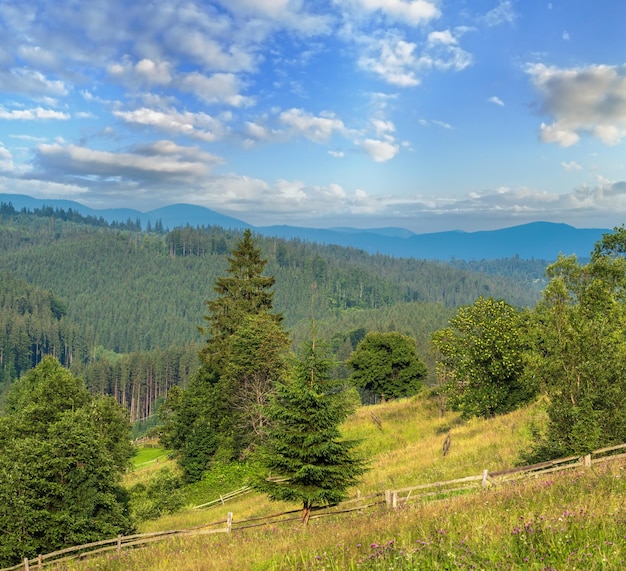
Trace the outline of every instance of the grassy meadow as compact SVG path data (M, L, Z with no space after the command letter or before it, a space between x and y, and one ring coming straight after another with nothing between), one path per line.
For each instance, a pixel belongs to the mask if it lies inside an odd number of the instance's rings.
M626 569L626 466L616 462L489 487L483 490L436 501L414 500L393 510L381 507L311 520L308 528L295 521L237 531L236 524L248 518L283 512L300 506L272 503L253 492L207 510L193 510L189 507L215 498L246 483L246 467L237 466L219 471L186 490L189 506L183 511L141 524L141 532L192 528L225 519L227 512L234 512L235 531L225 534L170 538L136 550L123 550L120 556L109 554L63 565L62 569L143 570L306 570L379 569L410 570L494 569L513 570ZM362 453L371 459L370 469L358 487L362 494L479 474L514 466L521 451L530 445L531 426L545 423L545 412L541 403L494 419L462 421L456 413L439 414L435 400L422 396L359 409L343 428L347 438L360 439ZM129 472L129 483L148 479L155 471L173 463L166 459ZM441 445L449 432L451 447L444 458Z

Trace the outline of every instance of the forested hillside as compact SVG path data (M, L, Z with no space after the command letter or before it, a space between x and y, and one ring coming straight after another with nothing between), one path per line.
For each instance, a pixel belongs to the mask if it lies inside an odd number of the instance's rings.
M96 219L92 220L53 210L35 213L19 212L0 207L0 265L6 272L48 293L66 313L63 321L72 324L71 334L64 334L53 350L87 380L92 390L114 394L132 410L134 419L148 415L155 400L173 384L184 383L190 370L194 370L197 345L204 340L197 327L203 325L207 299L214 298L213 283L226 270L228 253L241 234L216 228L178 228L168 233L133 231L131 220L126 228L113 228ZM479 295L503 298L515 306L533 306L541 290L534 272L510 273L515 261L491 262L489 275L436 262L369 255L356 249L311 244L296 240L259 238L259 245L268 262L266 272L275 277L275 308L282 313L295 345L304 339L314 318L323 337L332 340L337 356L343 359L350 348L346 340L353 329L402 331L415 336L421 351L428 351L428 334L444 325L455 307L472 303ZM37 345L19 358L34 365L47 350ZM56 325L48 320L45 335L54 338ZM512 277L498 275L497 266L507 271ZM6 339L0 350L8 351ZM13 289L4 282L3 289Z
M77 334L75 330L64 316L66 311L64 304L49 291L33 286L4 272L0 272L0 384L6 379L16 378L36 365L44 355L51 354L58 358L61 363L70 366L75 356L81 358L82 354L75 355L73 350L77 349L74 343Z

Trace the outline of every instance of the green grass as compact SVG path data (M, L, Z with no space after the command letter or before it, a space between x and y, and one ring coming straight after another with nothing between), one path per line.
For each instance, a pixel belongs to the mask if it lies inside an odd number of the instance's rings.
M185 510L142 525L141 531L184 529L224 519L228 511L234 512L235 530L230 534L174 538L117 556L101 556L67 566L71 570L98 569L115 571L174 570L204 571L233 569L252 570L414 570L490 569L499 570L616 570L626 568L626 466L615 463L511 483L438 501L414 501L395 510L381 508L312 520L307 529L295 522L237 531L236 523L245 519L285 511L299 506L272 503L255 493L205 511ZM438 414L435 402L424 396L360 409L345 426L346 437L361 439L361 451L371 459L371 469L358 487L364 493L460 477L511 467L517 460L520 451L531 443L530 423L541 425L545 420L545 409L541 403L501 417L463 422L455 413ZM223 470L211 476L195 489L210 493L246 477L243 472ZM443 457L441 447L449 430L452 442L448 456ZM382 420L382 432L371 419L372 411Z
M167 459L168 451L160 447L140 447L135 455L132 459L133 468L138 469L145 466L150 463L157 463L157 461L164 461Z

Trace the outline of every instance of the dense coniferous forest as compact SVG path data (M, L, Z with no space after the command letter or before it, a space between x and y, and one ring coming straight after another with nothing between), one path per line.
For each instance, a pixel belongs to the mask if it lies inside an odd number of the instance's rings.
M167 232L159 225L142 232L137 222L111 225L100 219L54 209L16 212L11 205L0 205L0 262L5 273L0 283L2 380L13 379L40 361L44 354L53 354L82 377L93 392L112 394L129 408L134 419L152 415L156 404L171 386L184 383L197 366L197 352L204 338L197 328L202 325L208 299L213 297L212 283L226 270L228 253L242 234L217 228L177 228ZM259 245L268 262L266 272L276 277L275 308L282 314L295 346L306 340L313 319L319 333L329 341L340 362L349 357L355 330L396 330L414 336L427 364L432 363L427 355L429 333L445 325L456 307L472 303L479 295L501 298L515 306L534 306L543 283L537 275L540 261L502 260L462 265L367 254L357 249L272 238L259 238ZM34 309L26 311L19 303L20 294Z

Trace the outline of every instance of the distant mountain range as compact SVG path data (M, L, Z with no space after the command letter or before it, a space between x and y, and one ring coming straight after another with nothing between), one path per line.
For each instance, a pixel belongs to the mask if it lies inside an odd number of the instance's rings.
M544 222L531 223L498 230L473 232L451 231L423 234L417 234L401 228L358 229L344 228L316 229L283 225L279 226L255 227L241 220L218 213L202 206L183 204L176 204L145 212L129 209L110 209L96 210L70 200L38 199L23 195L11 194L0 194L0 203L10 203L18 210L25 208L32 210L48 206L65 210L71 209L87 216L101 217L108 222L122 222L140 220L144 230L149 223L153 226L160 220L164 228L172 229L181 226L219 226L229 229L242 229L249 228L261 235L358 248L373 254L377 253L401 257L408 257L446 261L453 259L474 260L505 258L518 256L523 259L555 260L559 253L574 254L581 258L588 257L595 244L610 229L578 229L565 224Z

